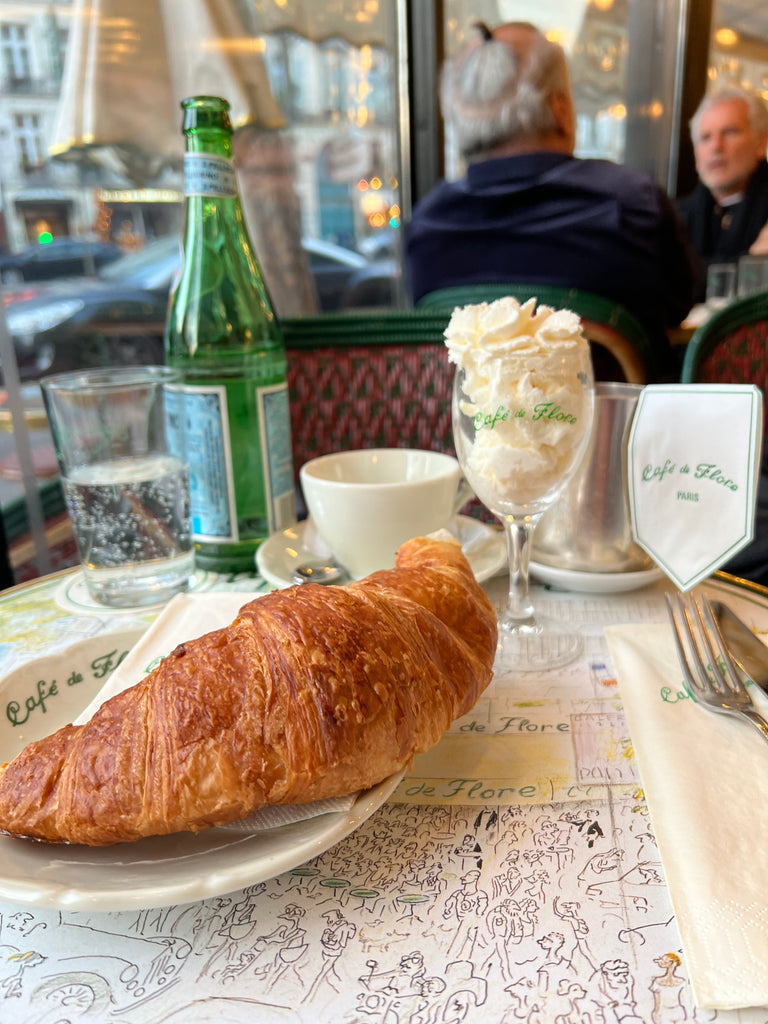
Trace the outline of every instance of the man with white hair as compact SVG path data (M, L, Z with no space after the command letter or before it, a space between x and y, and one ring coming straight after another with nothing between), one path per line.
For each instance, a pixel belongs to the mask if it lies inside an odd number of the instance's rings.
M663 361L669 358L665 327L679 324L692 306L701 270L672 202L649 175L603 160L574 158L576 120L565 54L530 23L512 22L492 30L479 23L477 38L443 69L440 105L468 164L466 177L456 183L441 182L416 205L405 235L409 282L414 301L436 289L474 283L528 283L584 289L625 305L645 327Z
M757 94L737 87L720 89L704 97L689 124L699 182L693 192L679 202L679 208L697 253L708 263L735 262L744 254L768 255L768 164L765 157L768 144L768 107Z

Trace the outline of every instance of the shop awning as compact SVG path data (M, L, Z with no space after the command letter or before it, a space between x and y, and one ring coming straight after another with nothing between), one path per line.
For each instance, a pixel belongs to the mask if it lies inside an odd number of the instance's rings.
M358 47L365 45L387 47L391 46L393 5L385 0L303 0L254 0L254 7L260 33L268 34L281 32L291 32L318 43L334 39L339 39Z
M75 0L61 95L50 150L55 158L97 163L116 171L129 183L142 186L156 179L168 163L180 162L183 153L180 102L186 95L210 93L229 99L234 125L254 124L271 129L284 125L282 112L273 98L263 63L260 43L242 22L236 0Z

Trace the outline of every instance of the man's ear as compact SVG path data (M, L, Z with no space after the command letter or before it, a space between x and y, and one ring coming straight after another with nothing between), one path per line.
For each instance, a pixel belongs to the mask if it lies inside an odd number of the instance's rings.
M576 130L576 116L572 98L569 92L558 90L550 95L550 103L558 128L559 134L565 138L571 147L575 146Z

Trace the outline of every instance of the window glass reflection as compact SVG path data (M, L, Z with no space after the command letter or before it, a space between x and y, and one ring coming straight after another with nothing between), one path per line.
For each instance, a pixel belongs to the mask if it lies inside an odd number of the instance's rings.
M397 241L402 206L396 112L395 1L309 5L277 4L271 0L146 0L129 17L115 0L66 0L56 5L0 1L0 91L9 99L4 126L10 143L0 154L0 182L5 203L0 214L0 240L13 266L0 264L0 278L13 284L46 277L40 247L70 238L112 246L126 253L138 252L155 240L179 235L182 218L182 155L180 98L193 92L212 92L230 99L236 131L235 156L245 214L278 312L284 316L400 302L400 275ZM100 268L89 249L67 265L66 274L89 278Z
M749 88L759 92L768 102L768 12L762 4L750 5L724 0L715 0L714 4L708 68L709 85L732 85Z
M235 151L243 208L278 313L284 317L401 304L399 241L402 195L397 116L396 0L318 0L309 4L267 0L81 0L0 0L0 281L0 291L21 385L17 388L12 360L3 358L3 382L25 393L41 375L88 364L162 362L162 334L169 290L178 268L183 207L181 98L198 93L220 94L230 100L236 130ZM3 479L2 468L15 446L10 432L0 447L0 506L22 497L22 483Z
M634 3L630 0L479 0L446 0L445 51L453 54L470 36L474 22L481 19L492 25L514 20L529 21L564 48L569 61L577 119L576 155L582 157L602 157L650 171L663 186L671 176L676 141L673 137L674 114L672 102L679 73L676 49L669 41L677 38L680 0L667 0L662 4ZM449 178L461 177L463 169L451 139L446 138L446 167Z

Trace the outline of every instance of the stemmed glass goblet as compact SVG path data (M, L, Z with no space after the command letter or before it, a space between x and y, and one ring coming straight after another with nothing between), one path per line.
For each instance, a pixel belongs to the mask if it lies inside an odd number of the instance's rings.
M511 672L555 668L574 660L582 648L581 638L562 628L558 622L535 615L529 591L529 567L532 533L543 512L555 501L583 458L591 430L594 405L594 384L588 344L584 342L564 351L562 359L519 353L506 365L503 357L484 356L458 367L454 380L452 410L455 447L463 472L478 498L504 524L509 562L509 589L506 607L499 617L498 670Z

